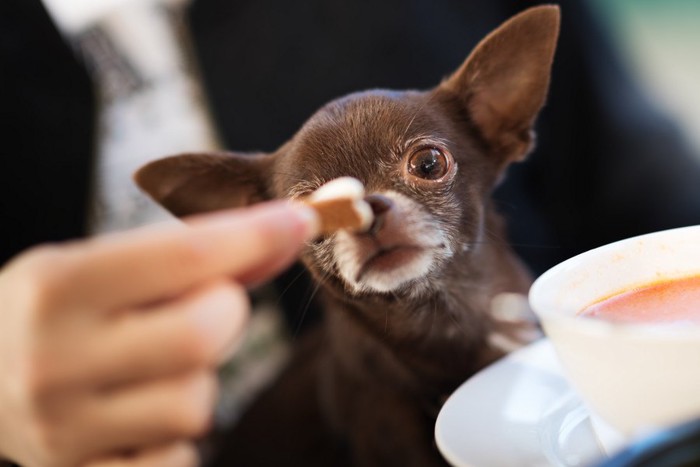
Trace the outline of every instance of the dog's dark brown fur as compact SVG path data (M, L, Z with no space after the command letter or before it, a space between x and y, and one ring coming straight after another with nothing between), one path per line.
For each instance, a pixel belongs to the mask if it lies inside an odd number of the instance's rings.
M439 239L431 248L431 262L418 277L362 284L342 275L336 247L340 239L325 238L306 248L302 260L320 283L325 310L325 323L300 344L295 357L278 382L256 402L228 441L221 465L303 465L424 466L444 464L433 443L433 427L440 404L462 381L505 353L492 337L515 341L530 323L493 316L490 301L501 292L526 293L530 279L504 240L503 224L491 205L490 194L509 163L523 159L533 145L532 125L545 99L559 23L558 7L536 7L511 19L483 40L458 70L435 89L425 92L367 91L333 101L317 112L290 141L272 154L188 154L165 159L146 166L137 175L138 184L177 216L249 204L265 199L304 196L324 182L344 175L361 179L369 193L391 193L404 204L390 205L377 234L359 234L348 241L360 249L390 244L395 237ZM454 173L435 181L406 173L407 160L418 148L428 146L449 155ZM421 237L411 232L412 228L425 231Z

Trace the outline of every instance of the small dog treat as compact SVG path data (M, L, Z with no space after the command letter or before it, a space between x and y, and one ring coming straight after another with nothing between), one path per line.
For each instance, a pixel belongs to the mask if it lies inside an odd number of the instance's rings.
M321 234L330 234L342 229L357 231L369 230L374 218L373 212L370 206L364 199L365 194L364 187L360 181L351 177L342 177L333 180L323 185L302 201L314 208L318 213L321 220Z

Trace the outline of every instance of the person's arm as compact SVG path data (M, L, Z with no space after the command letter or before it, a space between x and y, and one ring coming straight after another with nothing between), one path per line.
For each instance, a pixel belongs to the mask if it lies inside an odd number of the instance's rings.
M0 458L10 459L27 467L146 465L189 466L197 461L190 440L207 432L216 392L215 368L241 335L249 309L244 285L270 278L295 258L301 245L315 234L317 221L311 209L275 203L253 208L191 219L189 228L175 224L60 245L38 247L19 256L0 272Z

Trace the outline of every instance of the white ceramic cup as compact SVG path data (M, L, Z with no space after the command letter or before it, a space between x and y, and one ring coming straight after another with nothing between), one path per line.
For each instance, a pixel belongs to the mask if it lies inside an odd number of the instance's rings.
M568 377L592 410L611 426L627 436L672 425L688 419L700 417L700 324L621 324L577 315L586 306L611 295L661 280L700 275L700 225L653 233L627 239L592 250L572 258L552 268L535 281L529 295L530 304L542 323L546 334L551 340Z

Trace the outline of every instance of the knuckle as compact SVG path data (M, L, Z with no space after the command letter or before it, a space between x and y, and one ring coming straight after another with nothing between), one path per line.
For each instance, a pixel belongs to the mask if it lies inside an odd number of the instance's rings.
M228 339L228 332L221 332L222 325L226 328L232 327L228 316L241 315L240 321L246 321L249 310L249 302L246 292L242 287L233 284L223 283L214 285L205 293L189 304L182 325L183 329L180 333L178 347L181 351L180 355L186 356L190 364L196 366L207 366L216 365L222 349ZM223 309L223 314L216 314L224 317L224 322L212 322L212 313L208 312L213 308Z
M50 364L46 363L45 359L39 356L29 356L26 360L19 379L21 392L26 405L38 411L43 405L47 396L51 394L55 386Z
M33 426L33 433L36 449L36 454L40 457L47 460L51 459L54 462L63 457L66 449L65 437L62 430L53 421L46 417L38 415L34 417Z
M206 434L212 426L213 410L216 391L216 381L214 375L207 373L203 373L194 377L183 385L177 397L180 399L177 405L178 409L173 412L173 417L172 424L177 434L181 436L198 438Z
M22 356L17 356L12 366L13 370L7 376L11 384L6 385L10 392L10 397L19 404L31 411L40 411L57 386L57 381L55 369L51 358L47 358L46 354L33 347L25 350Z
M184 241L175 245L170 252L173 260L173 271L182 271L183 274L193 270L204 270L211 260L211 250L205 242L191 241Z
M227 309L234 310L241 313L247 314L250 310L250 301L247 293L244 287L237 283L228 281L219 283L214 290L218 294L219 294L222 305L227 307Z
M32 309L40 311L52 308L69 280L69 262L64 248L53 245L42 245L27 252L24 259L20 285L24 292L24 298Z
M198 315L196 309L188 310L187 317L184 321L182 330L179 334L179 341L177 345L181 356L192 366L209 366L214 362L216 354L216 344L211 337L211 333L206 326L201 324L201 319Z
M189 403L182 408L177 420L175 420L174 425L175 432L181 436L196 438L204 436L210 429L212 416L210 412L202 410L197 407L194 407L195 404Z
M169 447L168 451L164 457L163 461L163 465L166 465L166 461L169 467L195 467L199 464L197 452L195 447L192 443L184 442L179 442Z
M55 266L65 261L65 253L64 248L56 244L43 244L32 248L25 253L24 258L25 267L31 272L35 274L55 269Z
M180 335L178 346L184 359L192 366L205 366L211 364L214 359L215 352L215 348L206 332L203 331L200 326L194 325L189 325Z

